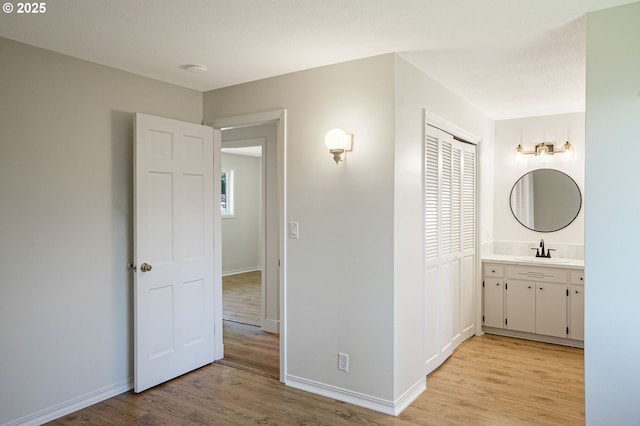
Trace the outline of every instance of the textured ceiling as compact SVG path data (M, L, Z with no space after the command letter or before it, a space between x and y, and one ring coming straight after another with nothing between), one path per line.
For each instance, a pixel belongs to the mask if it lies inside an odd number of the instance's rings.
M48 0L45 14L36 15L0 14L0 36L179 85L204 91L325 65L392 52L396 52L493 118L498 119L579 111L584 109L586 13L635 1L623 0L221 0ZM179 67L189 63L203 64L209 67L208 73L190 73Z

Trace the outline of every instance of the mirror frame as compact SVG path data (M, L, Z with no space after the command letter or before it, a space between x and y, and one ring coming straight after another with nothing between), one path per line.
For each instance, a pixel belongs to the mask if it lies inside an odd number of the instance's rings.
M579 214L582 209L583 196L579 186L575 180L571 176L564 172L556 169L548 168L541 168L529 171L518 178L512 187L509 196L509 205L513 216L518 223L528 229L535 232L546 233L556 232L561 230L569 226L575 221ZM526 176L534 172L548 170L556 172L565 175L575 186L578 192L579 201L579 205L577 210L574 216L563 226L559 228L552 230L540 230L534 229L526 225L520 221L513 209L512 201L513 193L518 182Z

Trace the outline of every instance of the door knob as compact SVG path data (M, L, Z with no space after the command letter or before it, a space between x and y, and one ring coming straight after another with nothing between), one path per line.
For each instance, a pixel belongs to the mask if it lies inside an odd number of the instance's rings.
M152 266L150 264L144 263L140 266L140 270L143 272L147 272L152 270Z

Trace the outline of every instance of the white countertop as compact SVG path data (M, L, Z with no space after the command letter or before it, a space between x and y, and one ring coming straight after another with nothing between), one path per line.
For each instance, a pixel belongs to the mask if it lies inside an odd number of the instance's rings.
M549 258L537 258L534 256L526 256L504 255L493 254L489 255L483 256L482 261L487 262L504 263L518 265L538 266L571 269L584 269L584 259Z

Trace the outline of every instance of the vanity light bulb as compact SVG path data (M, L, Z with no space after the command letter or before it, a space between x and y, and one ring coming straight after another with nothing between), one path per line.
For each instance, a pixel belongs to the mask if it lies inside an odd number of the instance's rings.
M538 145L538 146L536 150L538 155L545 155L548 153L548 149L546 145L542 142Z

